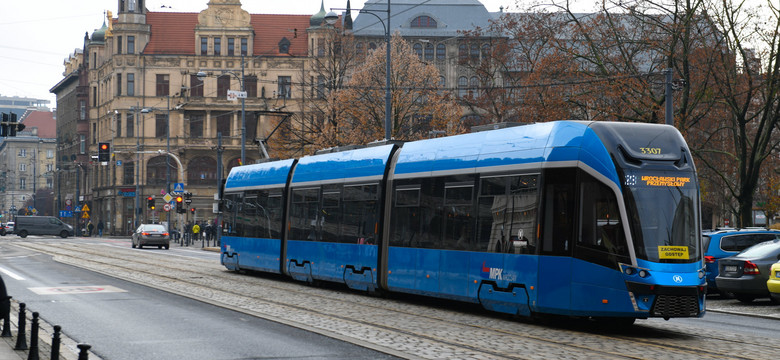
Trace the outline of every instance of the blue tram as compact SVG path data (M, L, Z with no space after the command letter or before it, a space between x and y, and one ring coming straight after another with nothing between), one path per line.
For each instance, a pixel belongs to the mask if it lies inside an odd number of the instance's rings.
M229 269L279 273L306 282L322 281L339 282L357 290L403 292L477 303L492 311L528 316L548 314L601 318L696 317L704 315L705 285L701 244L698 183L691 154L681 134L672 126L634 123L557 121L405 143L401 146L388 144L237 167L231 170L223 189L224 224L220 262Z

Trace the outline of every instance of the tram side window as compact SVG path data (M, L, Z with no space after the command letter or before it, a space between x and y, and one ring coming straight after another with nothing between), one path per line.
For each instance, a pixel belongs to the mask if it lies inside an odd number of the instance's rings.
M584 174L580 187L580 235L577 242L578 249L575 253L576 257L596 263L616 268L618 261L625 261L628 256L628 250L618 206L617 199L613 191L605 185Z
M322 218L319 222L321 225L321 240L331 242L339 242L340 224L342 216L341 207L341 191L340 186L332 186L330 187L323 187L322 198L321 211L318 215Z
M451 183L445 185L444 204L444 248L458 250L471 250L475 247L474 242L474 225L472 220L473 206L473 183Z
M394 206L391 219L390 246L405 247L412 247L416 242L421 229L420 208L420 204L421 190L419 185L407 185L405 186L399 186L395 189L393 201Z
M242 231L241 236L262 238L277 239L281 238L281 228L282 198L281 191L273 191L264 190L260 191L252 191L248 192L241 207L241 215L237 217L236 222L242 225L237 227Z
M305 189L296 189L292 191L292 202L290 210L290 240L303 240L316 241L320 240L318 230L318 220L317 215L319 211L319 188L309 188Z
M537 244L536 234L537 220L537 211L539 200L538 175L521 175L513 176L485 177L481 179L479 203L479 215L477 223L479 244L478 249L489 252L497 252L521 254L535 253Z
M548 169L544 175L544 208L542 242L541 254L559 256L571 256L574 235L574 224L576 219L575 202L575 191L576 171L572 169Z
M225 194L223 197L223 204L224 208L223 213L223 230L226 235L232 236L236 236L236 213L242 200L238 194Z
M344 186L344 194L343 198L344 210L344 217L342 225L342 232L341 241L345 243L370 244L376 244L379 218L379 201L378 203L379 186L375 184L365 184L361 185L348 185Z

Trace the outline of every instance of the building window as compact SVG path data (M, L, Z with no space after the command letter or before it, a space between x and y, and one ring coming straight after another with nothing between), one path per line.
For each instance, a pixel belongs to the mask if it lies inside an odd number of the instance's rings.
M117 36L117 54L122 54L122 48L123 40L122 36Z
M86 152L86 135L82 134L80 135L79 136L79 153L81 154L85 154Z
M126 131L127 137L131 137L135 136L134 133L134 116L131 112L126 115L127 133Z
M80 100L79 103L79 120L86 120L86 101L84 100Z
M423 57L422 50L422 45L419 43L415 43L413 46L414 53L422 60L422 55Z
M134 96L134 74L132 73L128 73L127 76L127 91L126 95L129 96Z
M220 56L222 55L221 48L221 38L217 37L215 37L213 41L214 41L214 55L216 56Z
M430 61L433 60L434 52L434 48L433 44L429 43L428 42L425 46L424 55L426 61Z
M46 181L46 187L50 189L53 188L53 178L47 178Z
M230 88L230 79L231 81L230 75L222 75L217 78L217 97L225 97L227 96L227 92Z
M490 53L490 44L483 44L481 48L481 55L483 59L487 59L489 57Z
M242 38L241 41L241 55L242 55L246 56L248 53L248 39L246 38Z
M47 159L55 158L54 157L54 150L48 149L46 151L46 155Z
M127 36L127 54L134 54L135 52L135 43L134 41L135 37L133 36Z
M97 106L97 87L93 87L92 90L92 106L95 107ZM86 120L86 117L85 118Z
M465 97L468 93L467 87L468 85L468 79L464 76L462 76L458 78L458 97Z
M432 18L428 16L418 16L417 18L413 19L410 25L413 28L436 28L437 26L437 22Z
M469 83L469 96L472 97L477 97L479 94L478 90L479 86L479 79L475 76L470 78Z
M165 96L169 95L169 74L156 74L156 96Z
M203 138L204 119L206 117L202 114L189 114L189 132L190 138Z
M123 167L123 171L122 178L123 185L131 185L135 184L134 176L135 170L135 163L133 162L127 162L121 167Z
M246 76L244 79L244 89L247 93L247 97L252 98L256 98L257 96L257 84L258 86L257 77L255 76Z
M357 42L355 45L356 57L360 59L364 58L366 54L365 55L365 50L364 43L362 42Z
M19 189L21 190L25 190L26 188L26 179L24 178L20 178L20 184Z
M222 136L231 136L231 128L232 112L227 112L221 114L217 116L216 124L216 128L217 132L222 134Z
M27 164L23 163L20 163L19 166L19 171L24 172L27 170Z
M190 91L190 96L197 97L202 97L203 95L204 89L203 91L204 84L203 80L200 79L197 75L191 74L190 77L190 83L191 85L189 89Z
M47 171L53 171L54 167L54 165L52 164L47 164L46 167Z
M206 37L201 37L200 40L200 54L203 55L207 55L208 53L208 38Z
M116 118L116 127L115 125L116 133L115 137L122 137L122 123L120 115L117 115Z
M27 149L20 149L19 151L19 155L17 156L22 157L26 157Z
M444 60L446 57L446 45L444 44L437 44L436 49L436 56L437 60Z
M122 74L120 73L116 75L116 94L117 96L121 96L122 94Z
M168 133L167 132L168 127L166 114L156 114L155 119L155 136L158 138L167 137Z
M226 55L230 56L234 56L235 54L235 38L228 38L228 50L227 48L228 54Z
M458 53L459 59L464 60L468 57L468 48L466 44L460 44L458 47Z
M278 76L278 87L277 96L280 98L287 98L287 99L291 98L291 76Z

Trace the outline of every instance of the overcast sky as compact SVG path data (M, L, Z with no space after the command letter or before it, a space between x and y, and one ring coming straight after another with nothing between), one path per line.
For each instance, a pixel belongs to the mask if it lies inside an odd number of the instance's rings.
M105 10L111 10L116 17L118 1L114 0L82 0L76 1L50 0L0 0L0 67L0 95L26 97L50 100L50 107L56 107L55 96L48 91L63 78L63 62L76 49L82 47L85 32L90 34L102 25ZM319 11L321 0L242 0L243 9L254 14L313 14ZM200 12L207 7L208 0L146 0L146 8L152 11ZM481 0L488 10L495 13L501 6L508 7L516 0ZM326 11L332 8L344 8L347 0L324 0ZM352 9L360 9L366 0L351 0Z

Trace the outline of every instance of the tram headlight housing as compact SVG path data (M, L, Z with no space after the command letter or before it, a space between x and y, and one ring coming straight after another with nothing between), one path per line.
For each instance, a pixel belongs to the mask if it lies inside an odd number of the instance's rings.
M698 274L699 279L703 279L705 276L705 271L701 270L700 271L699 269Z
M624 270L625 274L627 275L631 275L635 274L636 270L635 269L630 267L626 267Z
M651 274L645 270L639 270L639 272L638 273L641 278L645 278L649 276Z

